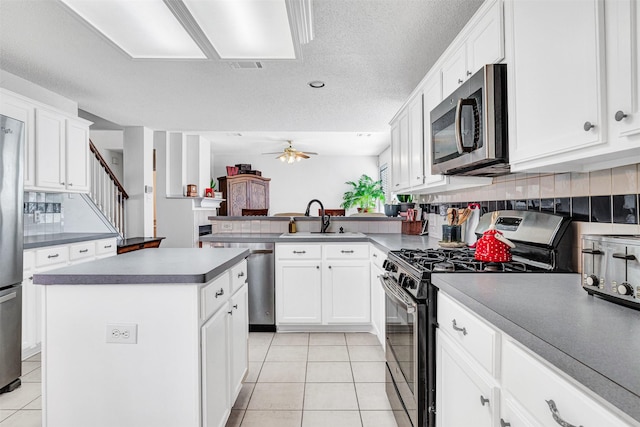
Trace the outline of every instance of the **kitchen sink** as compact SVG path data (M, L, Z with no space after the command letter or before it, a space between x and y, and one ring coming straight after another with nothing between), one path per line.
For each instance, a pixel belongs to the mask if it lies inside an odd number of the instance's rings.
M282 238L304 238L308 239L319 238L364 238L367 236L360 232L346 232L342 233L336 232L328 232L324 233L318 232L299 232L295 233L284 233L279 236Z

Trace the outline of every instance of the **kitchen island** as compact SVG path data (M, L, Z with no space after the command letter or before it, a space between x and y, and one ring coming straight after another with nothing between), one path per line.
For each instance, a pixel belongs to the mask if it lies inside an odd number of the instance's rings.
M247 369L247 341L248 337L246 267L247 249L148 249L34 275L34 283L43 285L43 418L46 426L178 426L223 425L238 394Z

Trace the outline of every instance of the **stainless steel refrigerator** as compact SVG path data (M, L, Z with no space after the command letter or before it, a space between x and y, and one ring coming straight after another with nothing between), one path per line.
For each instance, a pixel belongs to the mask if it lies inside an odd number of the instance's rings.
M22 302L23 238L23 122L0 115L0 393L14 390L20 385L21 367Z

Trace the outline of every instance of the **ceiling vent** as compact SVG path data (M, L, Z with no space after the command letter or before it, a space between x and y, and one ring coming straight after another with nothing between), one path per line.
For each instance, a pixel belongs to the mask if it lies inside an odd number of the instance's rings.
M229 65L234 69L261 69L263 68L263 64L261 62L257 61L235 61L233 62L229 62Z

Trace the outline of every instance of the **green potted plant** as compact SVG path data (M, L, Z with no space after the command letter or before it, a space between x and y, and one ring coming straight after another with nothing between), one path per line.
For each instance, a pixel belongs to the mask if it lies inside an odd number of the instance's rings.
M412 209L415 208L415 203L413 203L413 199L412 195L408 194L410 195L397 195L397 197L400 203L400 212L407 212L408 209Z
M369 212L375 210L375 205L378 200L384 201L384 194L381 180L375 181L364 173L357 182L351 181L345 183L351 186L350 190L344 193L342 207L346 209L353 207L357 207L359 212Z

